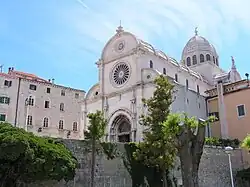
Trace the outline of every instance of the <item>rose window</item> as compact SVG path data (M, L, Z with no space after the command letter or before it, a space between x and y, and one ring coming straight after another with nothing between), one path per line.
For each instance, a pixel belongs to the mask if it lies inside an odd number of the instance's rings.
M113 74L113 78L114 82L118 85L122 85L123 84L128 80L130 72L129 70L129 66L127 64L123 63L119 64L114 68Z

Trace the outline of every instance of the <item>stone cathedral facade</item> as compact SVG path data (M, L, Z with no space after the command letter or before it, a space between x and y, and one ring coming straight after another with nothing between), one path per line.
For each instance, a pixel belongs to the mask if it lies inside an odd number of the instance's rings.
M198 35L197 30L192 38L188 41L183 50L182 55L181 62L177 62L174 58L168 56L163 52L155 48L150 44L138 38L133 34L124 30L120 25L116 31L115 35L108 41L104 47L100 58L96 64L99 71L99 81L88 91L82 104L81 132L87 128L88 124L87 114L98 110L102 110L108 122L106 133L106 141L116 141L120 142L139 141L143 140L143 136L144 127L139 124L139 117L148 111L142 102L142 98L151 98L155 88L153 81L156 76L162 74L168 77L175 85L176 93L174 102L171 107L172 112L185 112L200 119L206 119L208 114L207 110L205 97L206 97L205 91L214 87L221 83L235 82L242 79L236 69L234 61L232 58L232 69L228 72L222 70L219 65L219 57L214 46L207 41L204 37ZM209 134L209 127L207 127L207 134Z

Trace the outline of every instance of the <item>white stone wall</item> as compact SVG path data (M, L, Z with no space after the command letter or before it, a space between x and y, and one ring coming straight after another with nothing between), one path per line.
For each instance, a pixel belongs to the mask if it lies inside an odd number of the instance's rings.
M68 131L70 131L70 135L69 138L77 139L81 138L82 134L80 130L81 111L81 101L84 98L85 92L64 87L53 84L45 83L40 83L23 79L21 79L17 114L17 121L16 125L19 127L24 128L37 134L41 135L54 137L67 138ZM0 112L8 114L6 120L14 125L15 113L16 108L17 104L18 86L18 79L12 78L12 86L8 88L3 87L5 77L1 76L0 79L1 90L0 95L6 95L11 98L10 101L10 105L6 106L0 103ZM34 100L34 106L25 106L25 99L31 96ZM26 119L27 115L32 115L32 125L27 127ZM47 128L43 126L43 121L46 116L50 120ZM59 120L63 120L64 124L63 130L58 130ZM73 122L77 122L78 128L76 132L73 131ZM29 89L30 84L36 85L37 87L35 91ZM45 102L46 100L50 102L50 107L45 109ZM60 111L60 103L64 103L64 111ZM65 96L61 96L61 90L65 90ZM75 93L79 93L79 98L75 98ZM42 132L38 132L38 128L42 127ZM47 93L47 88L51 89L50 93Z
M186 78L188 81L189 87L192 91L193 90L197 91L197 85L199 85L199 88L201 95L205 95L204 91L205 92L208 89L212 87L207 84L207 83L201 80L196 78L196 77L191 75L190 72L186 71L182 69L176 64L175 64L169 59L167 60L159 57L153 54L144 54L146 55L142 55L138 60L138 65L141 69L144 68L149 68L150 66L149 67L150 60L152 60L154 67L153 65L153 69L157 70L158 72L163 73L163 68L167 69L166 70L166 75L167 75L172 78L175 79L175 74L177 74L178 78L178 82L182 85L186 85Z
M99 70L99 82L91 88L87 94L82 107L82 126L86 129L88 125L87 113L103 110L108 121L107 134L109 134L113 121L115 117L122 114L128 117L131 124L132 140L138 141L142 141L142 133L144 129L139 123L139 118L146 110L142 102L142 98L150 98L154 91L154 86L153 82L156 76L163 73L163 68L166 68L166 76L174 80L177 73L179 81L175 82L177 88L179 90L176 96L177 98L172 107L174 112L186 112L191 116L195 116L198 118L206 119L206 109L204 95L205 97L205 91L211 87L193 72L188 69L184 69L176 62L162 53L158 53L153 50L152 46L139 42L131 33L123 32L116 35L109 40L103 50L101 58L97 63ZM126 63L130 69L130 74L129 79L125 84L118 87L112 83L112 72L115 66L122 62ZM124 49L121 51L117 51L116 47L122 41L124 45ZM186 91L186 80L188 80L188 91ZM153 61L153 68L150 68L150 61ZM200 96L197 92L197 84L199 86ZM133 131L136 130L136 138L133 137Z
M10 102L8 106L8 104L1 104L0 102L0 114L5 114L6 116L6 120L12 124L16 123L15 122L16 105L17 97L18 84L19 80L17 79L10 78L9 76L0 76L0 96L5 96L10 98ZM13 82L12 83L11 87L4 86L4 82L5 80L9 80Z

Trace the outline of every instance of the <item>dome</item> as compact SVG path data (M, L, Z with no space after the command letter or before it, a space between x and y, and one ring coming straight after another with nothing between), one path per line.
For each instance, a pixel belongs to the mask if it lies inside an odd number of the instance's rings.
M189 66L195 65L206 61L210 61L214 62L214 64L218 65L218 56L216 50L213 45L209 43L209 41L205 38L201 36L198 35L197 31L196 29L195 35L188 41L183 50L182 55L182 61L186 63ZM193 61L193 63L190 62Z
M186 56L191 53L195 51L209 51L217 55L216 51L213 45L208 42L208 40L201 36L195 35L197 36L193 36L187 43L184 48L182 53L182 57Z

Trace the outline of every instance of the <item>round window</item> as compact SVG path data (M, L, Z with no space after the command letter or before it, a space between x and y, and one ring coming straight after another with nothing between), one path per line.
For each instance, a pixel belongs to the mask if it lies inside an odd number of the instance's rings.
M123 41L119 41L119 42L115 44L115 50L118 52L122 52L125 46L125 42Z
M113 73L112 71L112 76L113 80L116 85L120 86L127 82L130 74L129 66L128 65L124 63L121 63L117 65L114 68Z

